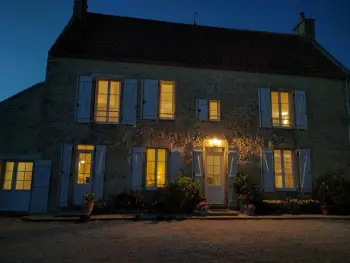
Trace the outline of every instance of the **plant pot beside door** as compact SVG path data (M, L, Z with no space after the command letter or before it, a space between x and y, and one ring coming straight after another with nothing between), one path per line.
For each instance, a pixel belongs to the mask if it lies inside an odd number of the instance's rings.
M83 212L83 216L87 219L89 219L93 210L94 206L94 193L85 193L84 196Z

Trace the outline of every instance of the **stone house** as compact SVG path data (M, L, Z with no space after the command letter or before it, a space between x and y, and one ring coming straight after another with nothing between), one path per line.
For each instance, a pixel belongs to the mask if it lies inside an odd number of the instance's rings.
M308 197L312 189L312 182L327 172L348 171L349 154L347 70L315 41L314 19L304 18L303 12L293 34L283 34L210 27L90 13L84 0L75 0L72 18L49 51L45 83L25 91L1 103L0 149L1 176L0 211L25 211L33 213L43 213L82 205L84 192L94 192L96 200L109 199L130 189L138 189L151 192L180 175L189 176L200 182L210 206L231 207L235 205L235 195L232 185L237 171L246 172L259 187L265 198L283 198L290 196Z

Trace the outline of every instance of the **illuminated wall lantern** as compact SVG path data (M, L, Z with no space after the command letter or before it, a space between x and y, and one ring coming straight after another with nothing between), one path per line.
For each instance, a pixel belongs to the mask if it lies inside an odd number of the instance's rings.
M216 147L220 146L221 144L221 140L216 139L215 137L214 139L210 140L209 141L210 145Z

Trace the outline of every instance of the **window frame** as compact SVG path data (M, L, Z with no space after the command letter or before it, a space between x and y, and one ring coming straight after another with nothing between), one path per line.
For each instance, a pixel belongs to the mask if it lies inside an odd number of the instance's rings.
M158 83L158 119L164 121L170 120L175 120L176 104L176 96L175 98L176 82L173 80L159 80ZM161 92L162 82L171 82L173 85L172 104L173 102L173 113L172 117L168 118L162 117L160 116L161 104Z
M34 171L35 173L34 161L32 160L16 160L11 159L7 160L0 160L1 162L0 179L0 191L10 192L15 191L30 191L32 190ZM32 163L32 169L31 174L32 172L30 183L30 189L16 189L17 178L18 174L18 164L21 163ZM12 173L11 184L11 188L9 189L4 189L5 176L6 170L6 166L8 162L13 162L14 164ZM29 181L27 180L20 180L23 181Z
M273 173L274 187L276 191L285 191L292 192L297 190L296 177L296 168L297 170L296 163L296 150L291 148L274 148L272 153L273 159ZM284 160L284 155L282 155L284 152L285 151L289 151L291 152L292 164L292 171L294 187L292 188L286 188L285 185L285 179ZM280 151L281 155L281 161L282 181L282 183L283 187L279 188L276 187L275 174L275 151ZM282 158L283 156L283 160Z
M92 116L93 123L100 124L113 124L113 125L117 124L121 124L122 112L122 95L124 83L122 79L114 78L110 78L98 77L93 80L94 86L94 95L93 99ZM108 83L107 98L107 102L106 107L108 110L106 111L107 115L107 120L109 116L109 108L110 100L109 102L110 94L110 86L111 82L115 81L120 83L119 102L119 110L118 108L119 115L118 120L117 122L103 121L97 121L96 118L95 113L97 108L98 96L98 82L101 81L107 81Z
M292 90L278 89L271 89L270 92L270 98L271 116L271 120L272 128L281 129L294 129L295 127L295 122L294 103L294 91ZM289 127L286 127L282 125L282 111L281 104L282 106L281 99L281 93L287 93L290 95L288 96L289 104L290 123ZM272 95L273 91L278 93L278 107L279 119L279 123L278 125L274 125L273 117L272 102Z
M216 122L221 121L221 104L219 99L208 99L208 121L211 121ZM217 119L211 119L211 108L210 106L211 102L216 102L217 104L217 109L216 109L218 114L217 115Z
M158 150L165 150L165 165L164 180L165 184L167 183L168 167L168 157L169 149L165 148L157 147L149 147L145 149L145 154L144 181L144 189L148 191L153 191L155 190L164 188L164 186L162 187L158 187L157 184L157 178L158 158ZM150 148L151 149L155 150L155 161L154 179L154 183L153 187L148 187L147 184L147 164L148 166L147 152Z
M74 185L83 185L92 184L93 182L94 165L96 164L94 162L96 146L92 144L76 144L74 147L74 153L73 151L74 157L73 155L74 160L74 164L75 164L72 171L74 171L73 182ZM88 183L80 184L78 183L79 173L79 154L81 153L87 153L91 154L90 172L89 181ZM85 148L86 149L79 149L79 146L84 146ZM87 150L86 147L87 146L89 147ZM91 148L92 146L93 148L92 150Z

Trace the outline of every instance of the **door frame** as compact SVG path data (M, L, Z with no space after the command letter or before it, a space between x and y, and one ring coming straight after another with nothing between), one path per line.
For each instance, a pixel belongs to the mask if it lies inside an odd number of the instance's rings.
M226 193L227 188L226 190L225 161L225 148L223 147L205 147L204 152L204 190L205 196L209 196L208 195L207 170L207 157L211 155L211 153L215 153L214 155L218 156L218 154L221 158L221 177L222 197L222 203L209 203L207 199L207 201L209 205L211 205L216 206L214 205L223 206L227 206Z
M70 186L71 184L70 195L70 201L71 205L75 206L79 206L79 204L75 204L74 202L75 188L77 184L78 175L78 171L79 159L78 157L80 153L90 153L91 155L90 176L89 182L90 186L90 191L92 191L92 185L94 178L94 167L95 159L94 161L95 155L95 146L93 150L87 150L77 149L77 145L75 145L73 152L72 164L74 164L71 169L72 176L71 177L71 181Z

